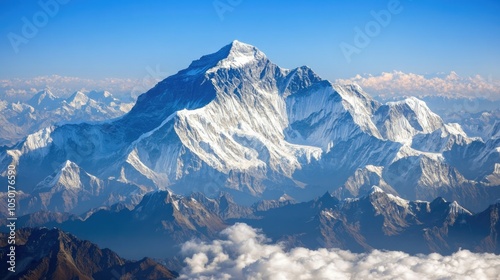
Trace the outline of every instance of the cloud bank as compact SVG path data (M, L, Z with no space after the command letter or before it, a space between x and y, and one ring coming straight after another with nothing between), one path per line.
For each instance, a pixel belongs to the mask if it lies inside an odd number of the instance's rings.
M349 79L340 79L336 81L339 83L357 83L370 94L386 98L397 96L420 96L418 97L431 96L463 97L470 98L483 98L495 100L500 99L500 82L489 78L485 78L479 75L471 77L462 77L454 72L447 74L425 75L421 75L410 73L404 73L400 71L395 71L391 72L384 72L378 76L368 75L358 75Z
M370 253L362 254L355 254L348 251L336 249L325 249L311 250L304 248L296 248L286 252L280 245L267 244L268 240L261 232L245 224L240 223L226 229L221 232L222 239L207 243L196 241L186 242L182 247L182 252L186 255L185 261L187 265L183 270L180 279L271 279L275 280L288 279L497 279L500 268L500 257L493 254L478 254L463 250L449 256L443 256L436 254L412 256L402 252L392 251L385 252L376 250Z

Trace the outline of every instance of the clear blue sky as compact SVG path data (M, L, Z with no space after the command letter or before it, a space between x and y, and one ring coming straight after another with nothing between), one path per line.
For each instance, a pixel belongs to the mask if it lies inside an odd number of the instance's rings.
M393 15L388 25L380 28L369 44L360 49L360 53L352 55L349 64L339 46L343 41L354 46L355 26L364 29L373 18L371 11L387 10L388 1L368 0L323 1L303 0L282 1L234 0L134 1L70 0L60 6L54 16L49 15L47 24L40 27L34 36L17 45L19 52L15 53L9 34L23 35L23 17L33 24L33 16L43 23L43 10L37 1L1 0L0 5L0 78L24 78L52 74L90 78L120 77L141 78L146 74L146 67L155 68L157 64L162 71L173 74L204 54L213 52L235 39L257 46L274 62L287 69L307 64L324 78L331 79L351 77L358 74L397 70L419 74L455 71L464 76L478 74L500 78L500 1L464 0L400 0L402 11ZM213 3L237 4L220 17Z

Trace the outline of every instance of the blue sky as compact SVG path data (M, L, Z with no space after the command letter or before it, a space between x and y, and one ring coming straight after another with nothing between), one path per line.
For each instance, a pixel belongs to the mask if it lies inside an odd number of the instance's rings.
M54 74L95 79L111 77L140 78L147 74L145 69L159 67L163 73L173 74L204 54L213 52L235 39L257 46L275 63L286 68L308 65L324 78L332 80L351 77L358 74L398 70L418 74L455 71L464 76L479 74L485 77L500 78L500 1L429 0L369 1L348 0L344 1L270 1L244 0L168 1L164 0L146 1L59 0L58 11L49 16L37 1L2 0L0 4L0 65L0 79L23 78ZM361 47L347 59L340 47L342 43L355 47L356 26L361 30L372 29L369 43ZM387 25L376 28L372 11L378 12L383 10L392 15ZM24 36L22 30L26 22L39 25L37 32L27 33L31 39ZM387 5L397 5L399 13L392 13ZM40 0L44 3L57 0ZM220 5L218 10L213 5Z

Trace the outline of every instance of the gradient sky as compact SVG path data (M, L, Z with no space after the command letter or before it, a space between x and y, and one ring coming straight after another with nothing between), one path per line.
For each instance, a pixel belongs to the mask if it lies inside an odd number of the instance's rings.
M479 74L485 77L500 78L500 1L456 0L441 1L435 0L399 1L402 11L392 15L390 22L373 37L368 45L360 48L360 54L352 54L350 64L344 56L339 45L343 42L354 46L355 28L364 29L373 18L371 11L387 10L389 1L312 1L202 0L169 1L165 0L135 1L70 0L59 6L59 11L49 18L47 24L39 28L34 37L19 45L16 54L9 38L9 34L22 36L23 18L31 22L36 15L43 21L43 10L37 1L2 0L0 4L0 79L33 77L53 74L95 79L108 77L127 78L140 78L147 75L146 67L157 68L170 75L188 66L191 61L205 54L212 53L235 39L257 46L275 63L286 68L308 65L324 78L333 80L365 73L375 74L395 70L420 74L455 71L464 76ZM234 6L220 16L213 4ZM56 0L40 0L47 3Z

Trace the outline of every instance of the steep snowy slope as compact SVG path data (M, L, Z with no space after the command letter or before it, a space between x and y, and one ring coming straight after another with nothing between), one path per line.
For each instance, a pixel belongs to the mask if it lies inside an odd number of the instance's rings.
M374 119L380 132L384 138L393 141L404 143L411 143L412 138L418 133L428 134L440 128L444 125L440 117L430 111L424 102L416 98L412 97L399 102L388 102L387 104L380 106L375 114Z
M272 175L291 177L295 169L300 168L301 164L319 158L322 149L315 147L294 145L286 141L284 131L288 124L283 92L290 89L278 83L287 79L287 75L296 75L273 64L256 48L235 41L229 48L225 48L211 56L220 57L222 52L227 52L223 59L212 65L201 65L202 61L214 61L210 56L192 63L189 71L179 71L180 78L187 81L199 79L196 75L203 74L204 78L212 84L215 94L210 102L201 108L186 108L173 113L158 127L134 141L128 163L132 162L131 157L138 158L133 164L139 170L144 170L143 164L149 167L154 174L166 173L170 183L188 176L198 177L200 183L209 179L218 178L217 174L230 175L233 181L217 182L238 189L245 189L254 194L262 193L264 186L258 182ZM254 182L242 182L241 173L258 180ZM202 73L198 68L209 69ZM203 169L197 175L192 173ZM296 88L302 86L295 83Z

